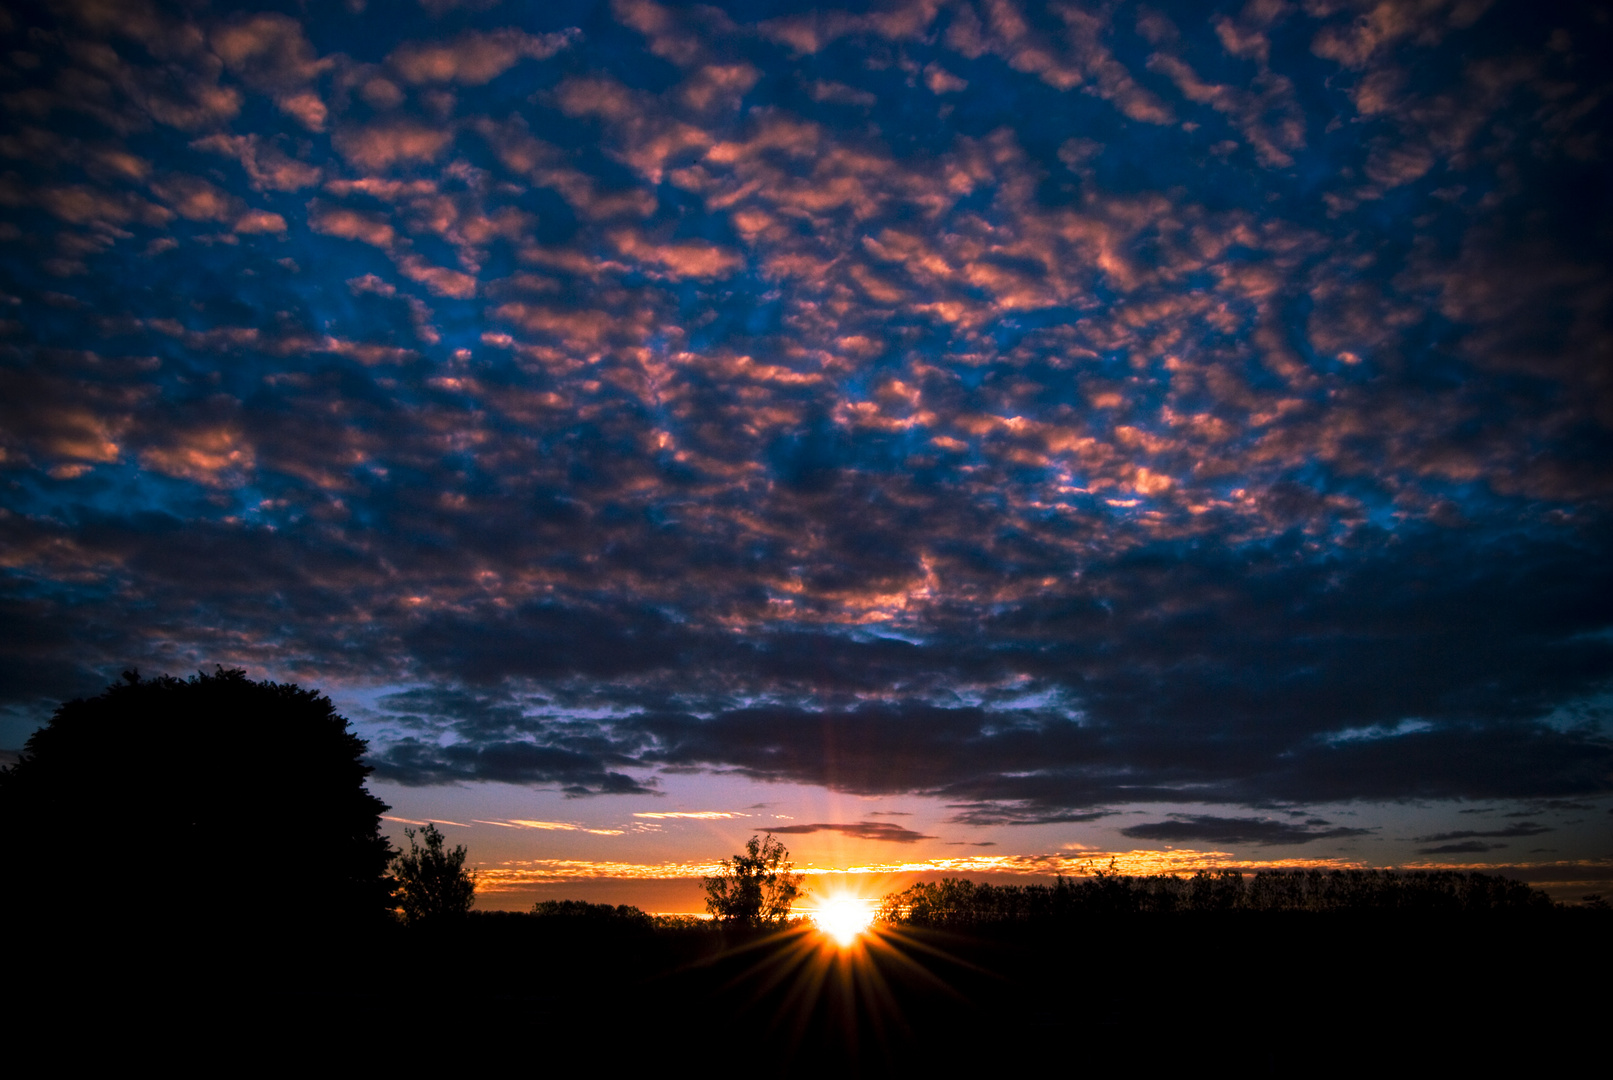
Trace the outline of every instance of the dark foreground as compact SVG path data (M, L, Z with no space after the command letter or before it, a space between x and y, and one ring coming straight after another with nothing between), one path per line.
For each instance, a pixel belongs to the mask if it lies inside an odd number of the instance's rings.
M1605 1033L1613 922L1606 911L1559 909L1535 913L1439 916L1229 912L1098 917L1059 927L985 926L963 934L906 928L878 933L843 951L805 925L775 936L488 912L439 929L386 927L319 940L235 943L224 933L129 934L110 941L95 933L14 935L6 966L9 1045L46 1044L59 1067L108 1059L210 1068L344 1064L407 1074L511 1068L526 1073L664 1071L687 1061L704 1075L890 1075L1051 1065L1158 1073L1213 1065L1254 1075L1331 1074L1478 1067L1485 1073L1568 1067Z

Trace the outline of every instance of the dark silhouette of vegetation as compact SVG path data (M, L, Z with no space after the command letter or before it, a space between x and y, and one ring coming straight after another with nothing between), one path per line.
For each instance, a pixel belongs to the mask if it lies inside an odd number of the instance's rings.
M1386 870L1260 871L1248 876L1237 870L1201 871L1187 878L1171 875L1132 877L1101 871L1083 880L1060 877L1054 885L998 886L957 879L920 883L884 897L876 915L877 921L949 929L1010 923L1052 923L1084 916L1216 911L1378 913L1390 912L1467 914L1550 910L1552 903L1545 894L1521 882L1494 875L1448 871L1395 872Z
M200 1046L217 1031L240 1045L277 1047L301 1061L338 1047L360 1060L401 999L429 1014L464 1009L470 988L482 1031L521 1031L520 1040L486 1040L491 1063L530 1067L533 1052L596 1067L600 1048L622 1044L629 1015L633 1042L693 1057L719 1045L730 1060L768 1060L782 1076L1001 1070L1005 1049L1080 1046L1085 1068L1134 1068L1139 1044L1182 1061L1236 1032L1252 1032L1269 1056L1252 1067L1312 1059L1322 1024L1348 1062L1391 1058L1429 1071L1539 1069L1594 1054L1605 1010L1596 995L1527 992L1530 987L1572 987L1613 961L1613 915L1600 895L1562 906L1516 880L1461 872L1207 872L1188 877L1133 878L1108 871L1046 885L1000 886L947 878L886 896L879 925L852 949L830 945L803 920L781 929L802 889L781 842L754 837L705 884L714 923L577 900L548 900L523 913L470 911L475 879L435 825L408 834L408 853L392 853L379 831L383 805L364 789L363 744L319 694L223 671L189 680L128 678L97 698L65 704L0 781L0 894L12 932L5 956L16 1030L92 1029L113 1045ZM1429 1038L1408 1050L1401 1025L1384 1017L1415 1017L1420 1031L1485 1034L1483 1039Z
M618 906L550 899L521 914L475 912L442 939L411 952L410 976L420 988L475 986L492 1022L547 1033L547 1045L592 1047L622 1037L621 1016L631 1013L634 1040L695 1055L720 1045L727 1060L768 1060L780 1075L817 1076L1001 1070L1005 1055L1034 1066L1040 1046L1080 1046L1082 1066L1136 1067L1138 1045L1188 1058L1234 1031L1258 1040L1249 1069L1260 1074L1310 1053L1323 1026L1349 1055L1392 1055L1430 1069L1456 1064L1527 1063L1547 1045L1594 1039L1601 1001L1593 996L1519 992L1524 987L1558 985L1612 957L1613 919L1579 904L1558 907L1520 883L1489 875L1341 873L1264 875L1232 871L1177 878L1132 878L1107 872L1043 886L999 886L949 880L895 895L936 902L929 921L886 922L849 950L829 945L805 922L776 933L734 935L724 922L671 921ZM1463 1040L1474 1025L1487 1032L1519 1032L1517 1058L1496 1052L1496 1039ZM1404 1016L1430 1031L1456 1034L1406 1043Z
M212 676L142 678L133 670L99 696L67 702L29 739L18 763L0 774L0 865L10 908L55 919L93 914L99 925L120 920L163 921L182 929L225 922L255 936L383 917L392 905L386 869L391 850L380 830L380 815L388 807L366 790L365 746L325 696L293 685L249 681L243 671L219 669ZM270 831L276 838L274 857L266 857Z
M692 1056L719 1045L732 1060L770 1060L785 1077L1000 1069L1005 1048L1080 1045L1085 1067L1134 1068L1139 1044L1184 1061L1237 1030L1257 1033L1269 1067L1313 1053L1323 1023L1352 1061L1388 1058L1443 1072L1474 1066L1540 1069L1544 1047L1593 1052L1604 1009L1596 995L1526 993L1519 988L1572 986L1613 962L1613 916L1600 896L1561 906L1517 880L1462 872L1320 871L1206 872L1188 877L1129 877L1107 871L1045 885L1001 886L947 878L886 896L879 925L854 948L832 947L803 920L784 928L802 884L778 839L754 837L705 884L713 923L576 900L545 900L524 913L471 911L475 879L435 825L408 832L408 853L392 853L379 831L383 805L364 789L363 745L321 695L221 672L189 680L128 678L97 698L65 704L0 781L0 896L12 906L6 962L18 1030L93 1025L123 1046L157 1038L170 1047L226 1030L239 1045L280 1046L303 1061L336 1046L364 1056L401 999L428 1013L462 1009L471 986L483 1031L521 1031L520 1040L489 1040L492 1063L529 1066L534 1047L561 1062L622 1043L626 1015L634 1042ZM1387 1017L1413 1017L1428 1032L1485 1032L1484 1040L1426 1039L1420 1060Z
M754 836L747 842L745 852L723 861L721 874L703 878L707 910L722 924L743 927L781 924L788 920L793 903L800 897L802 876L793 873L786 848L769 833L764 840Z
M645 926L653 925L653 918L639 908L628 905L613 905L574 900L547 900L535 903L531 910L532 915L545 919L559 919L600 924L620 925L630 923Z
M435 923L462 917L470 911L474 902L476 874L463 868L467 854L463 845L445 849L445 839L435 825L428 823L418 835L424 840L424 848L416 842L417 831L405 828L404 832L409 844L409 852L401 852L392 860L391 869L396 882L396 901L405 922L410 924Z
M720 1047L725 1060L766 1062L781 1078L1002 1071L1004 1059L1036 1065L1047 1046L1062 1056L1077 1046L1082 1068L1137 1068L1139 1045L1158 1060L1188 1060L1232 1036L1247 1036L1249 1072L1277 1072L1284 1062L1314 1063L1319 1030L1342 1063L1390 1059L1428 1072L1562 1069L1594 1052L1606 1011L1599 996L1569 991L1613 961L1613 917L1582 904L1424 912L1414 908L1321 912L1212 906L1202 914L1151 910L1121 917L1079 912L1062 921L983 922L934 928L910 922L880 925L850 950L830 945L804 921L777 932L734 934L725 923L644 915L630 907L555 899L523 912L473 911L459 918L413 926L390 920L281 962L279 952L241 965L239 948L197 978L154 980L149 964L110 964L68 933L41 947L41 936L20 932L7 944L8 985L25 988L12 1025L30 1032L55 1019L117 1035L119 1048L159 1036L167 1045L222 1030L234 1041L307 1061L340 1049L357 1061L374 1052L374 1032L395 1021L397 1000L429 1016L473 1011L466 1031L487 1033L478 1057L485 1066L530 1068L535 1053L563 1068L597 1068L602 1056L636 1045L694 1058ZM463 1040L424 1040L409 1052L433 1067L459 1067ZM1006 894L977 885L975 899ZM1129 884L1110 874L1106 889Z

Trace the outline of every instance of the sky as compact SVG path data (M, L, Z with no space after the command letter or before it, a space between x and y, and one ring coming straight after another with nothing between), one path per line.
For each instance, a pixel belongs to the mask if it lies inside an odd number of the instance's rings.
M468 848L488 907L562 896L698 911L698 877L756 833L778 834L819 889L878 890L936 873L1015 881L1109 865L1139 873L1233 866L1455 866L1507 870L1567 898L1613 886L1613 85L1613 26L1595 6L1444 0L1253 0L1243 5L917 0L862 8L497 0L254 4L78 0L0 10L0 748L16 750L59 701L97 692L126 669L181 675L221 665L326 691L367 740L390 836L429 820ZM261 806L243 823L269 837L276 808Z

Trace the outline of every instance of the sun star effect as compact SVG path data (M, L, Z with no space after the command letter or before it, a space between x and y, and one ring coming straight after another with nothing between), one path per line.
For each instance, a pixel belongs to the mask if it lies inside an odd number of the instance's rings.
M874 912L872 902L864 898L847 896L826 899L812 915L813 921L822 932L831 938L842 948L850 946L871 924Z

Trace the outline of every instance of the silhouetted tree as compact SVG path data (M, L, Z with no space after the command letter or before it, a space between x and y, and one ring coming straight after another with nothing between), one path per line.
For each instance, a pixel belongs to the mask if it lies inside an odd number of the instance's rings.
M392 852L379 827L385 805L365 788L364 743L325 696L293 685L249 681L243 671L219 669L213 676L143 679L133 671L97 697L67 702L29 739L18 764L0 774L0 866L13 906L41 915L95 913L97 919L166 919L181 929L217 915L256 935L365 918L383 919L391 904L386 865Z
M769 833L764 841L754 835L747 843L745 852L722 862L722 873L704 878L707 910L716 918L731 925L750 926L782 922L788 918L792 904L800 896L802 876L793 873L787 850Z
M410 923L437 922L462 916L469 912L474 901L476 874L463 869L467 853L463 844L449 850L445 849L443 836L434 824L428 823L420 834L426 844L423 848L416 843L416 831L404 829L411 850L395 857L390 865L397 884L396 898L405 920Z

